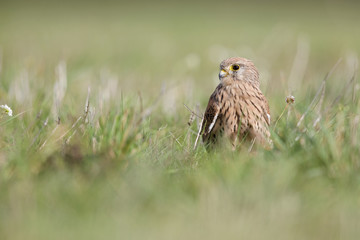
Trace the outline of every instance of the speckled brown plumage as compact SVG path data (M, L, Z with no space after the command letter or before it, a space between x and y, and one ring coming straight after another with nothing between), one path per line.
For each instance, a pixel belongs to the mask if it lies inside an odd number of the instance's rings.
M259 75L257 70L252 62L244 58L230 58L220 63L220 71L219 78L221 82L210 97L201 125L199 134L202 133L203 142L208 145L216 143L219 136L224 135L228 137L235 148L236 142L245 138L251 140L255 140L263 145L271 146L270 133L268 128L270 124L270 115L268 101L262 93L259 87Z

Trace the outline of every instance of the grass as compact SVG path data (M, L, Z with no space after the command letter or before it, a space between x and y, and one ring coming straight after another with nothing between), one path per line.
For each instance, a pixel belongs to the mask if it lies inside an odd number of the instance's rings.
M326 3L270 6L265 3L238 3L226 9L211 1L205 7L201 4L114 4L100 6L90 2L85 8L81 3L60 5L44 3L31 6L16 2L5 4L0 8L0 104L8 104L14 111L13 118L3 115L0 120L0 239L92 239L107 238L142 239L357 239L359 232L359 166L359 79L357 73L360 36L356 30L359 20L354 3ZM200 115L217 83L218 64L223 58L238 55L253 59L261 74L261 88L271 103L273 150L258 149L249 153L246 148L233 152L225 146L208 153L201 144L193 151L199 119L194 117L188 126L191 113L184 104ZM284 98L289 95L295 96L295 103L287 105Z

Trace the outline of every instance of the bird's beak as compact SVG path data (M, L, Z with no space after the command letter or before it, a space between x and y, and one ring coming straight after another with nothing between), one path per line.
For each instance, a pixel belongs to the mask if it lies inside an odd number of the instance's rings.
M219 74L219 79L226 77L228 74L228 72L226 70L222 69L221 70Z

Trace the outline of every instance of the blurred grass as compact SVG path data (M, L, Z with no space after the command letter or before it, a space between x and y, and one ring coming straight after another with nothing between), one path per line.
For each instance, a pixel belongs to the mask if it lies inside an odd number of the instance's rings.
M360 43L358 4L350 1L332 1L292 3L286 2L227 2L169 3L152 2L120 3L109 1L99 4L94 2L15 1L11 3L0 2L0 104L8 104L18 116L11 118L4 116L0 119L0 239L85 239L114 238L137 239L233 239L357 239L359 232L359 107L357 66ZM273 122L272 127L275 148L270 151L259 149L252 154L243 149L234 153L224 147L208 154L201 145L196 151L192 150L197 128L195 119L191 126L186 125L191 114L183 105L203 111L209 96L217 84L218 63L229 56L242 56L253 59L261 74L261 87L269 99ZM287 107L281 119L274 125L286 105L284 99L289 93L296 97L295 105ZM321 88L322 81L340 58L339 63ZM302 124L297 125L301 116L309 108ZM91 92L87 104L88 86Z

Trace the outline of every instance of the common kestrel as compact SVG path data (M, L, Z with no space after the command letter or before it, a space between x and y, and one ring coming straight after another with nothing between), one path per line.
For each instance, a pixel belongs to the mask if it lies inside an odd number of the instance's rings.
M210 97L196 141L195 148L199 137L202 133L203 142L207 145L211 145L217 142L220 136L224 135L229 139L234 149L238 140L246 139L257 142L265 146L271 146L272 144L270 137L269 127L270 123L270 115L268 102L260 89L259 74L252 61L244 58L235 57L224 60L220 65L220 70L219 77L220 83Z

